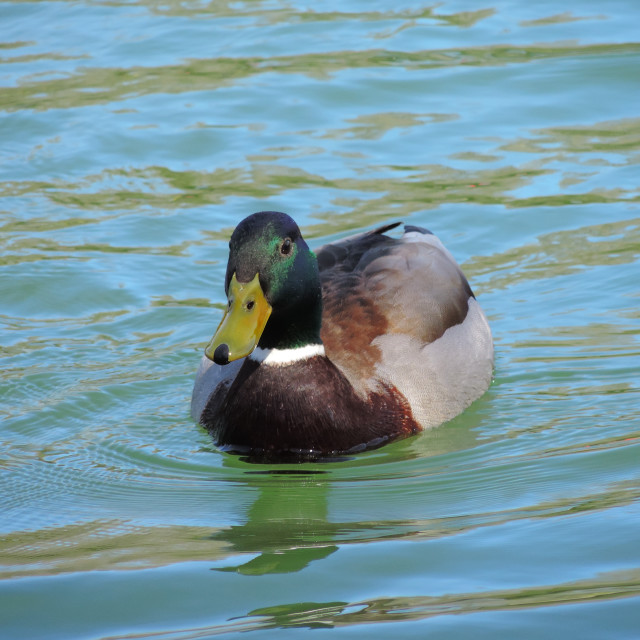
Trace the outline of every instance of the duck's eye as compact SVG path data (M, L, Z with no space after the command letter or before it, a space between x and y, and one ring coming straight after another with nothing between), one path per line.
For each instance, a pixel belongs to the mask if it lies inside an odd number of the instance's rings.
M283 242L280 248L280 250L281 254L286 255L290 254L292 248L292 244L291 239L287 237Z

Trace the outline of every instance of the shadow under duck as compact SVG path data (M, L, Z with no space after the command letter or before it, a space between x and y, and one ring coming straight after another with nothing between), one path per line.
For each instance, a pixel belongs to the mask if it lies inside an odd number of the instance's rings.
M206 349L196 376L191 405L192 417L210 431L220 449L254 455L323 456L364 450L442 423L456 416L487 390L493 375L493 347L490 327L461 269L436 236L422 228L407 225L400 239L384 235L401 223L392 224L310 251L294 219L281 212L258 212L244 219L232 233L225 282L228 306L220 325Z

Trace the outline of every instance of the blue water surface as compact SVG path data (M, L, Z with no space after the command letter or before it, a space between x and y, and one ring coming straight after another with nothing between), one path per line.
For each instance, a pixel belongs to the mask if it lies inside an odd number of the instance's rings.
M296 638L312 634L370 638L637 638L640 627L640 372L638 263L640 254L639 4L632 2L420 2L178 1L7 1L0 5L0 633L3 638L115 639L150 638L178 640L224 637ZM312 247L396 220L432 228L459 261L490 321L496 346L495 379L489 391L460 416L443 426L371 452L328 463L258 464L219 451L189 416L189 398L198 361L222 314L228 237L241 218L258 209L284 210L296 218Z

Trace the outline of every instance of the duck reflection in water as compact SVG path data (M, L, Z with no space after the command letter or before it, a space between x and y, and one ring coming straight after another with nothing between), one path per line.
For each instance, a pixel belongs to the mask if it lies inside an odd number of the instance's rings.
M328 495L330 484L327 472L287 469L256 475L247 484L259 490L258 498L249 509L247 522L216 533L210 537L214 540L222 540L231 544L235 552L242 554L261 552L258 556L241 565L221 567L216 570L252 575L296 572L302 570L312 561L322 559L337 551L339 547L332 542L343 526L339 523L331 523L328 519Z
M462 416L439 429L422 433L416 438L400 440L384 448L358 456L327 463L265 464L264 460L248 459L238 460L237 456L225 456L225 466L237 470L239 464L244 470L238 483L244 491L249 489L253 500L241 516L245 522L215 532L209 539L224 543L226 549L222 566L216 566L215 570L251 575L298 572L308 566L311 562L327 558L344 544L368 542L379 539L427 535L434 526L440 533L444 525L415 517L416 509L402 489L402 499L389 504L387 493L400 483L404 487L416 473L424 474L429 468L438 478L445 468L448 453L473 448L477 443L477 435L473 427L488 410L489 397L485 397ZM355 499L364 517L358 518L351 507ZM379 492L382 483L386 489L383 497ZM253 554L252 558L245 562L246 554Z

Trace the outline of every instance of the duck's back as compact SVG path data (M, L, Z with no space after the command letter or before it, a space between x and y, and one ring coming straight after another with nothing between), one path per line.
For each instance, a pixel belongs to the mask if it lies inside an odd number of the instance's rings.
M336 364L362 396L384 384L393 386L405 397L412 410L414 418L422 427L435 426L454 417L485 392L491 381L493 366L493 346L489 325L464 275L451 255L434 235L424 229L407 226L401 239L392 238L383 234L397 224L379 229L316 250L323 290L323 322L322 337L328 357Z

